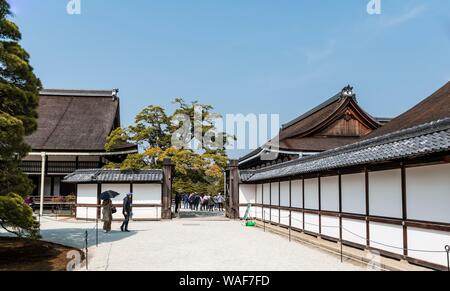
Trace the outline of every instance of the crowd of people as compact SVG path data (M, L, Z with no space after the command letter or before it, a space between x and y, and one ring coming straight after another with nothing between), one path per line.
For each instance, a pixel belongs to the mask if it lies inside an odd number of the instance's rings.
M176 194L175 201L175 212L178 213L178 211L181 207L185 209L189 209L195 211L223 211L224 209L225 198L220 194L216 196L212 196L207 194L203 194L193 193L189 194L185 193L186 194Z

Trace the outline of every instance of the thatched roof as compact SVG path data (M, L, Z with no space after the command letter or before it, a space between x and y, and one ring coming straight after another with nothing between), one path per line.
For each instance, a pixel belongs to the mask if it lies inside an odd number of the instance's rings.
M107 136L116 128L120 126L120 104L116 90L101 91L75 90L43 90L40 95L40 99L38 111L39 116L38 121L38 130L30 136L26 138L26 142L31 146L34 151L80 151L84 152L89 151L103 151ZM135 149L134 145L125 144L122 149Z

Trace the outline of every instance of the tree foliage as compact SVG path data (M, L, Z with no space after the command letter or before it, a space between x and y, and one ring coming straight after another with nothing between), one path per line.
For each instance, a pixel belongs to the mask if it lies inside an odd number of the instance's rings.
M175 166L175 175L173 183L174 192L185 193L204 193L217 194L223 191L223 172L227 164L228 158L223 147L216 148L206 147L196 150L184 147L177 147L172 144L172 138L184 124L177 121L179 116L185 116L189 119L183 121L189 123L188 130L192 137L201 139L215 128L213 119L221 116L212 112L213 107L195 102L187 103L180 98L173 101L177 108L171 115L167 115L163 108L156 106L149 106L140 112L135 119L135 123L127 128L119 128L112 132L107 141L105 149L112 152L120 143L127 142L137 144L141 149L140 153L128 155L127 159L121 164L110 163L107 168L120 168L124 170L133 170L153 168L161 168L165 158L170 158ZM201 125L194 119L196 108L201 108ZM223 140L223 146L226 142L230 137L223 133L217 133L217 137ZM194 125L198 126L201 130L195 130Z
M32 184L20 170L19 165L20 160L27 155L30 148L24 141L24 136L31 134L37 127L37 110L41 85L40 81L35 75L29 62L30 56L18 43L21 39L21 34L16 24L10 20L11 15L9 3L4 0L0 0L0 226L15 229L13 232L19 235L35 236L37 226L33 218L31 209L25 204L22 197L29 195L33 189Z

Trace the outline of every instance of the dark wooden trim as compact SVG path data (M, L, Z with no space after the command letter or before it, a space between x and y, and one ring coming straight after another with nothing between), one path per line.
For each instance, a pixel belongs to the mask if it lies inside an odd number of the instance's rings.
M418 228L423 229L427 229L445 232L450 232L450 224L445 224L435 223L425 222L409 220L405 222L405 228L410 227Z
M279 201L278 202L278 211L279 209L278 214L279 212L278 216L278 220L281 225L281 183L279 180L278 185L279 185L278 188L279 195L278 196Z
M269 199L269 207L270 211L269 216L269 221L272 222L272 183L273 182L269 183L269 194L270 192Z
M320 176L316 179L318 179L318 200L319 218L319 233L321 236L322 232L321 213L322 208L321 201L321 178Z
M401 164L401 178L402 198L402 208L403 228L403 240L404 256L407 257L408 255L408 233L407 229L406 220L408 219L407 208L407 199L406 178L406 170L404 164Z
M134 203L133 208L161 208L162 206L162 204L135 204ZM96 205L94 204L75 204L76 207L85 208L101 208L101 204ZM123 204L113 204L114 207L121 208L123 207Z
M305 179L306 178L302 177L302 203L303 213L302 211L303 218L302 222L303 226L303 230L305 230Z
M369 183L369 173L366 167L365 172L365 199L366 205L365 203L366 211L366 217L368 218L370 215L370 208ZM370 223L369 219L366 219L366 244L369 248L370 246Z
M345 213L341 213L341 216L346 219L351 219L356 220L365 221L367 217L365 215L355 214Z

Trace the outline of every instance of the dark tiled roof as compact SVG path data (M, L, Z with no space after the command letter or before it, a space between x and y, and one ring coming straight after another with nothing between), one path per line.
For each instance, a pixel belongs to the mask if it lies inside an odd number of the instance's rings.
M119 100L115 95L117 92L113 90L107 91L60 90L44 90L41 92L38 112L39 116L38 121L38 128L36 132L26 138L26 142L36 151L104 151L104 147L107 137L111 131L120 125ZM135 145L124 144L120 150L135 149Z
M372 130L379 128L381 124L378 120L367 113L359 106L355 95L344 95L340 92L318 106L283 126L277 138L268 142L262 147L254 151L239 159L240 162L250 159L259 153L264 149L271 148L276 148L284 151L303 152L318 152L328 150L358 141L362 137L358 136L351 137L345 136L317 136L316 133L325 128L337 117L343 116L348 108L350 108L358 113L365 122L368 127Z
M103 183L112 182L161 182L163 179L163 171L158 169L147 170L131 171L114 170L104 169L94 169L90 170L79 170L69 175L64 178L63 182L68 183L86 183L93 182L95 183L99 182Z
M418 104L411 109L386 124L382 127L374 131L365 138L369 139L378 136L385 135L385 134L400 130L413 127L418 125L446 118L450 116L450 82L449 82L429 97Z
M255 171L252 173L248 171L241 177L242 181L251 182L255 182L270 179L274 179L311 173L315 173L342 168L405 158L418 157L434 153L450 151L450 117L437 121L428 123L367 140L325 152L312 157L302 159Z

